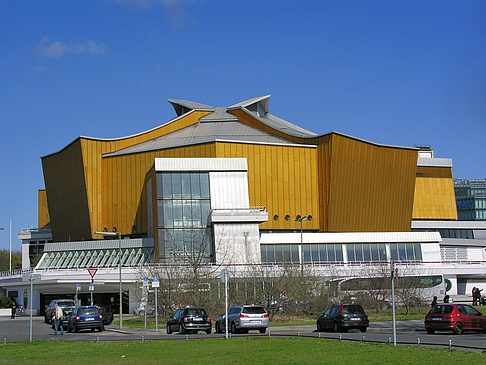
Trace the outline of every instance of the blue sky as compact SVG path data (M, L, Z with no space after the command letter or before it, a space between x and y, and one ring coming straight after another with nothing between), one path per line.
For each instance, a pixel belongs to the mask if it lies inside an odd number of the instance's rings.
M9 219L13 220L13 249L21 248L16 236L21 227L37 226L37 189L44 187L40 157L57 151L81 135L106 138L130 135L164 123L176 115L167 100L171 98L191 100L215 106L227 106L257 96L271 94L269 109L273 114L317 133L325 133L333 130L380 143L406 146L431 145L437 157L453 157L455 177L486 178L486 0L432 1L363 1L279 1L167 0L45 1L0 1L0 169L0 228L0 248L9 248Z

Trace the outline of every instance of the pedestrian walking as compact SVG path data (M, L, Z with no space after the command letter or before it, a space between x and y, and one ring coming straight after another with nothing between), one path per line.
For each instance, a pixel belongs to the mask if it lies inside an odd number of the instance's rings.
M477 305L476 292L476 287L473 287L472 292L472 305Z
M63 312L62 308L57 305L56 304L54 312L54 316L53 320L54 324L55 335L57 335L58 329L59 325L60 327L61 335L64 335L63 324L62 325L63 319Z
M16 311L17 307L17 303L16 303L15 299L13 299L11 305L11 319L15 319Z

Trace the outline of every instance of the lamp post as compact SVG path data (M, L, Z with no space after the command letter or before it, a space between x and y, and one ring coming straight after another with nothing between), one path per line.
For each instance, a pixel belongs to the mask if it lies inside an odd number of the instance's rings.
M116 227L113 227L113 232L109 232L105 231L101 232L96 232L94 233L99 234L105 236L118 236L119 250L119 261L118 265L119 269L119 327L121 330L122 326L122 279L121 260L122 256L121 245L121 232L116 232Z
M312 219L312 215L308 215L301 217L303 216L298 215L295 220L296 222L300 222L301 228L300 226L301 235L301 239L299 251L299 260L301 268L301 274L303 274L303 223L301 223L305 220L311 221Z

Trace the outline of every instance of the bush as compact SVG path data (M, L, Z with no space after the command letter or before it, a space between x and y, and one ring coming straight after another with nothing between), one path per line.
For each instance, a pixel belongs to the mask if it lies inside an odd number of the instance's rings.
M11 306L12 300L9 298L2 295L0 295L0 308L10 308Z

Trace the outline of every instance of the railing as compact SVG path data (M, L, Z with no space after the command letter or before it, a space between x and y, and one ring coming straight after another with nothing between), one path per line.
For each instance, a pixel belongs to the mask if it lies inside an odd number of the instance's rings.
M27 270L17 269L19 270L6 271L0 272L0 277L7 277L16 276L24 274L33 272L35 270L33 269L25 269Z

